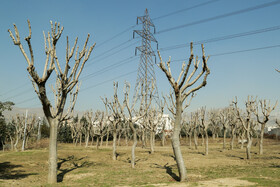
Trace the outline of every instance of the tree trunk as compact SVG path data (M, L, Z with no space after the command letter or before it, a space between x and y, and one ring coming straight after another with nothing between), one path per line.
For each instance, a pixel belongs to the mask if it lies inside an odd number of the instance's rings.
M25 124L24 128L24 132L22 146L22 151L26 150L25 149L26 136L27 122L27 118L28 110L26 110Z
M225 151L226 147L226 129L224 126L223 131L223 148Z
M251 138L247 140L247 144L246 149L247 159L251 159L251 154L250 150L251 150L252 139Z
M80 145L81 147L82 145L82 133L79 134L80 140L79 139L80 143L79 141Z
M116 149L117 134L116 130L113 130L113 146L112 144L113 150L113 157L112 155L113 160L117 160Z
M120 146L121 135L122 135L121 131L119 131L118 136L118 146Z
M260 136L259 149L259 154L262 155L263 155L263 143L264 131L264 127L266 126L262 125L261 128Z
M145 134L145 130L143 128L142 130L142 148L146 148Z
M87 148L88 147L89 137L89 132L86 132L85 139L85 147Z
M197 151L198 147L197 134L196 129L194 129L194 140L195 148Z
M49 148L49 159L48 164L49 162L48 182L49 184L53 184L57 183L57 136L58 124L58 120L56 119L53 119L49 120L50 127L50 131Z
M163 128L162 135L162 140L161 138L162 142L162 146L165 146L165 130Z
M182 105L181 97L180 93L176 93L175 91L176 97L176 110L174 126L174 130L172 136L172 146L174 154L178 169L179 173L179 177L181 182L186 180L186 169L182 155L180 147L180 141L179 136L181 129L181 123Z
M104 138L103 134L100 138L100 145L102 148L103 142L103 136Z
M106 139L106 148L108 145L109 135L109 133L110 135L109 130L107 130Z
M232 128L231 133L231 140L230 149L233 150L234 144L235 134L235 130L236 129Z
M191 139L192 133L190 133L189 137L188 135L189 139L189 147L191 148L192 147L192 143Z
M99 140L100 136L98 135L97 134L96 144L96 148L98 151L99 147Z
M201 133L202 140L201 145L202 146L205 144L204 133Z
M131 153L131 164L132 168L135 168L135 151L137 143L137 134L135 128L133 131L133 143Z
M208 135L206 130L205 135L205 155L208 155Z
M150 150L151 148L150 153L153 154L154 152L154 132L152 131L150 131Z
M38 128L37 141L40 141L41 137L41 123L40 125L41 121L40 123L39 121Z
M10 135L9 138L10 136L10 140L11 144L10 142L11 146L11 151L15 150L14 149L13 139Z

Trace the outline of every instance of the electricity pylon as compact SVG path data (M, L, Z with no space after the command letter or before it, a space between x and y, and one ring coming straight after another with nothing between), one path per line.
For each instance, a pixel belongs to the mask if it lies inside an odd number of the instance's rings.
M150 18L148 12L147 8L145 11L145 15L140 17L137 17L137 25L139 22L139 20L142 24L142 30L134 30L133 33L133 38L135 37L135 33L139 35L142 39L142 45L138 47L136 47L135 51L135 55L137 55L137 51L141 52L140 56L140 60L138 68L137 78L134 93L134 99L140 99L140 97L144 96L144 102L145 108L148 104L148 98L150 98L149 94L153 94L152 97L157 103L159 98L158 93L156 82L156 79L154 69L154 64L157 62L153 62L153 58L156 61L156 56L152 48L151 43L151 42L155 42L157 45L157 49L158 47L158 43L154 36L153 35L155 32L155 27ZM154 89L153 93L151 93L152 85L154 85ZM151 31L151 28L153 28L153 34ZM139 94L139 90L141 91Z

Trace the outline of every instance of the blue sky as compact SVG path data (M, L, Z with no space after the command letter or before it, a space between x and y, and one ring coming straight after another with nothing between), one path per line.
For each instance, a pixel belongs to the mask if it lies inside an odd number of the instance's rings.
M63 61L65 57L65 46L66 36L69 36L73 46L75 36L79 37L79 43L80 47L86 39L87 33L91 33L90 44L96 43L96 47L81 76L82 84L75 109L82 111L90 109L101 109L104 108L99 96L106 96L111 97L113 93L113 80L120 82L120 93L125 80L129 81L133 88L137 77L137 70L139 62L139 56L135 56L135 47L141 44L140 38L132 39L134 29L141 30L141 25L135 26L137 16L143 16L146 8L147 8L158 32L154 35L159 44L159 49L164 60L172 56L172 69L176 78L182 63L175 60L187 59L189 55L188 43L204 40L280 26L280 3L270 6L227 16L230 13L271 2L277 2L272 0L218 0L214 1L204 0L144 0L140 1L128 0L113 0L93 1L87 0L75 1L71 0L49 1L28 0L24 1L0 1L0 48L1 58L0 81L0 101L10 100L16 103L16 107L27 108L33 108L40 107L40 103L33 89L26 70L27 64L17 46L14 46L6 29L13 29L13 23L17 24L23 44L28 32L27 19L30 19L32 30L32 43L35 55L35 65L41 76L45 57L42 31L50 31L49 21L59 21L64 27L63 34L57 46L59 58ZM269 31L245 36L205 43L205 53L210 56L208 63L211 71L207 86L198 91L191 105L187 111L192 111L202 106L210 108L217 108L227 106L236 95L242 104L248 94L273 101L279 100L280 86L279 88L280 74L273 69L280 68L280 28ZM165 76L158 67L154 65L159 93L168 94L170 87ZM194 49L194 53L200 56L202 52L198 44ZM168 47L174 46L186 43L185 47L168 50ZM195 6L202 3L208 4L180 12L180 10ZM194 23L178 29L167 30L190 23ZM219 18L208 21L202 21L217 16ZM113 67L109 70L105 68L109 66ZM92 75L86 78L82 78L87 75ZM118 33L123 33L115 38ZM104 42L113 37L114 39Z

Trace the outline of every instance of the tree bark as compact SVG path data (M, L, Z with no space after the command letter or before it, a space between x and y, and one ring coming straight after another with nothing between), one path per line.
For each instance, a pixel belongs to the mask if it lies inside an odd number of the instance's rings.
M175 116L174 129L172 137L172 146L174 154L178 169L179 173L179 177L181 182L186 180L186 169L182 155L180 147L180 141L179 137L181 129L181 124L182 104L181 97L180 93L175 93L176 95L176 112Z
M195 148L197 151L198 147L197 134L196 129L194 129L194 140Z
M53 184L57 183L57 136L58 124L58 120L56 119L52 119L50 120L49 121L50 127L50 131L49 148L49 167L48 178L48 182L49 184Z
M117 160L116 149L117 134L116 130L113 130L113 146L112 144L113 150L113 157L112 155L113 160Z
M205 132L205 155L208 155L208 138L207 129Z
M154 132L152 131L150 131L150 146L151 150L150 151L152 155L154 152Z
M133 132L133 143L131 151L131 164L132 168L135 168L135 151L137 144L137 134L135 129Z
M226 129L224 126L223 131L223 148L225 151L226 147Z
M259 154L262 155L263 155L263 144L264 130L265 125L262 125L261 128L260 137L259 150Z

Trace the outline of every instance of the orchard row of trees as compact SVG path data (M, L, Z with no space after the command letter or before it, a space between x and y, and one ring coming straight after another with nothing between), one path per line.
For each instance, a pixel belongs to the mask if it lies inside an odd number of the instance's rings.
M247 157L250 158L250 148L252 143L253 131L255 122L253 115L257 115L257 122L262 125L262 130L267 122L271 111L275 109L276 103L273 108L265 101L260 102L261 113L258 110L258 102L250 97L246 103L246 109L244 114L237 105L237 99L234 100L231 106L225 109L216 111L212 110L207 112L205 107L192 114L189 119L182 117L183 112L190 104L192 99L197 91L206 85L208 76L210 73L207 63L209 58L205 54L203 43L201 46L202 52L202 60L193 54L193 43L190 44L190 55L187 63L183 62L178 78L175 79L171 71L171 58L165 64L158 50L158 55L160 60L159 67L166 76L171 86L172 90L169 95L163 98L161 102L156 105L153 104L152 100L154 92L154 84L149 91L137 90L141 96L139 101L135 99L131 100L130 93L130 84L125 82L124 89L123 98L120 98L118 92L118 83L114 83L114 95L110 98L105 97L101 98L105 107L105 111L88 112L83 115L81 119L74 117L73 113L80 86L79 82L79 78L86 62L87 62L95 45L87 46L89 39L89 33L81 50L77 45L78 39L77 37L71 49L67 36L66 54L65 63L61 63L56 53L56 46L62 34L64 28L58 23L51 23L51 31L44 35L46 57L43 72L41 78L35 69L33 49L31 43L31 25L28 19L29 36L25 37L28 47L29 54L28 56L20 40L18 28L14 24L14 34L10 29L8 31L14 44L18 46L28 65L27 69L36 94L41 102L44 114L49 126L49 166L48 181L50 184L57 183L57 143L59 139L65 140L65 135L68 142L72 141L75 145L85 140L85 146L88 147L90 141L96 140L96 147L102 144L105 136L107 141L112 136L112 159L117 160L117 140L124 136L127 140L132 139L133 143L131 147L131 166L135 168L135 150L139 138L142 142L142 146L146 146L146 141L149 136L152 154L154 150L155 138L156 134L160 135L163 145L164 145L166 129L163 113L165 107L169 110L172 115L172 126L171 141L175 159L178 167L180 181L186 181L186 168L180 146L180 137L184 132L190 139L193 135L196 147L198 134L205 138L205 155L208 155L208 131L211 131L213 137L217 135L221 128L225 138L226 131L231 131L233 140L236 136L245 137L247 141ZM56 80L55 86L51 86L55 99L54 104L51 104L46 91L46 84L52 73L55 72ZM23 137L23 141L22 145L25 145L26 139L28 132L35 132L35 128L28 130L25 124L23 136L19 134L19 138ZM18 137L16 129L15 131L16 133L9 138L13 147ZM19 121L17 117L10 125L16 128ZM260 139L261 146L263 134L261 130ZM37 123L31 120L28 124ZM66 108L66 103L69 103L68 110ZM72 65L70 61L75 61ZM65 101L69 98L69 102Z

